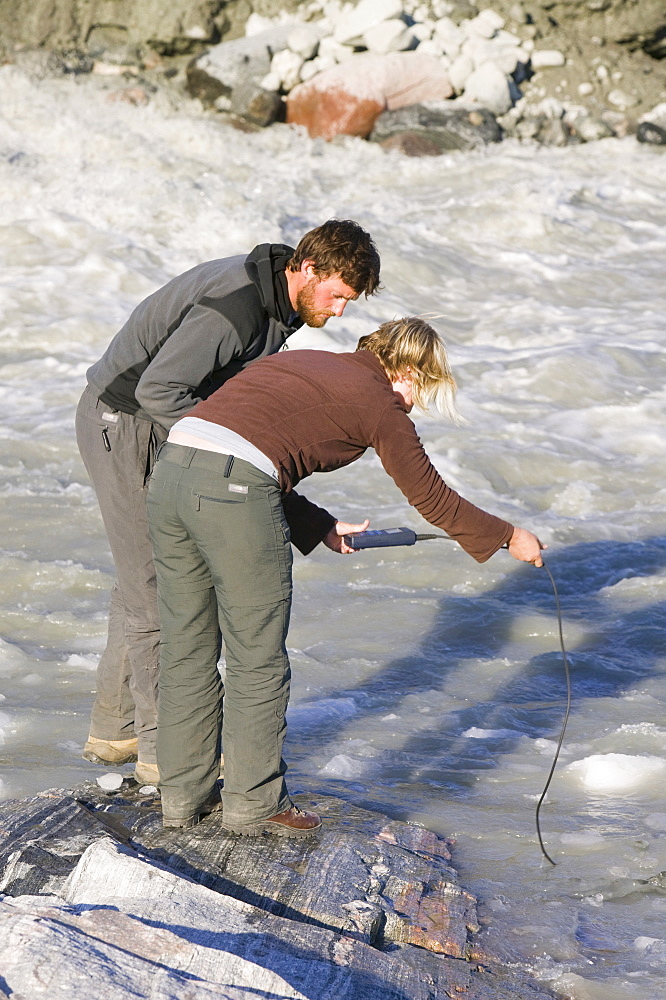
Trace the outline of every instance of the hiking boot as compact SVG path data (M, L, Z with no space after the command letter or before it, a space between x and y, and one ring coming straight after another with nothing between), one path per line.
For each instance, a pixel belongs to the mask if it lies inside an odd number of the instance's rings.
M190 828L196 825L207 815L211 813L222 809L222 803L219 788L216 787L204 804L199 807L196 811L185 814L176 812L170 812L169 807L162 803L163 819L163 827L168 828Z
M90 735L84 746L82 757L90 762L106 765L120 765L137 760L138 742L136 737L125 740L103 740Z
M259 836L266 833L294 839L311 837L320 830L322 824L321 819L317 814L304 811L293 805L290 808L266 820L249 824L230 824L222 822L222 827L230 832L243 836Z
M137 761L134 773L134 778L139 784L146 785L153 785L159 788L160 778L158 765ZM222 754L220 761L219 778L224 778L224 759Z
M159 770L157 764L148 763L137 761L133 776L140 785L146 785L159 786Z

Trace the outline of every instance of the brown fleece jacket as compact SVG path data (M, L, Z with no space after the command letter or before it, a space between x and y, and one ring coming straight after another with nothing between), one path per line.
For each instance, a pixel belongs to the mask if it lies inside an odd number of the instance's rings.
M328 472L354 462L370 447L376 451L385 469L409 501L429 523L444 530L478 561L483 563L511 538L513 526L475 506L447 486L428 458L412 423L378 359L368 351L338 354L322 351L300 350L279 353L255 362L190 411L188 416L204 419L235 431L266 455L278 470L285 511L292 533L292 541L305 554L312 550L336 522L334 517L294 492L295 485L314 472Z

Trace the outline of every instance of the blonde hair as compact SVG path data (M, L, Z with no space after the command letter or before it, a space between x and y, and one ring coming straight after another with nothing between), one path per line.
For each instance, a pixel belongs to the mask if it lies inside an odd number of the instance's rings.
M394 380L409 373L412 379L414 405L425 412L432 406L456 423L460 423L461 419L455 408L456 383L448 359L446 348L439 334L428 323L417 317L406 317L383 324L372 333L359 339L357 350L370 350L379 360L390 378Z

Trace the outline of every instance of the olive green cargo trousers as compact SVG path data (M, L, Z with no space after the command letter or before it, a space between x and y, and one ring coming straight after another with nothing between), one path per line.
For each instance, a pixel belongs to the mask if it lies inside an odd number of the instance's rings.
M155 575L146 510L146 481L151 471L156 450L168 434L165 429L144 419L113 409L99 399L89 385L83 392L76 414L76 433L79 450L97 495L117 574L111 596L107 643L97 670L97 689L90 722L90 734L100 739L123 740L138 736L139 761L154 764L156 760L157 690L159 656L159 624Z
M225 820L237 824L255 823L291 807L284 777L287 768L282 758L291 671L286 649L292 590L292 553L277 481L247 462L211 452L168 443L162 447L149 487L147 504L157 577L161 632L157 752L164 812L174 816L195 813L215 788L222 742L225 768L223 803ZM226 664L224 685L218 669L220 629L224 640Z

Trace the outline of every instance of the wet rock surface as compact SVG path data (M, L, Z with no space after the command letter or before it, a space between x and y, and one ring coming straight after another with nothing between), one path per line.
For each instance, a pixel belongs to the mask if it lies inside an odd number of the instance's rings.
M0 946L3 986L28 1000L44 993L73 1000L90 996L91 983L99 997L227 997L236 1000L260 996L304 997L313 1000L412 1000L456 996L479 1000L497 996L538 1000L552 995L525 974L478 953L473 940L478 929L476 900L459 885L447 841L419 826L399 822L328 796L303 796L298 804L318 810L324 821L322 833L313 840L291 841L269 836L249 840L224 833L214 813L192 830L163 830L158 794L141 794L135 782L126 781L117 793L106 793L92 782L72 790L55 790L0 805Z

